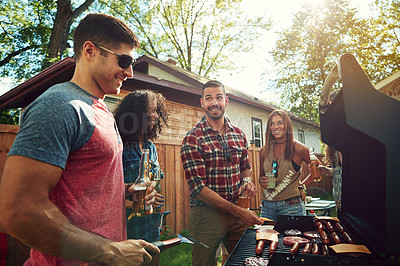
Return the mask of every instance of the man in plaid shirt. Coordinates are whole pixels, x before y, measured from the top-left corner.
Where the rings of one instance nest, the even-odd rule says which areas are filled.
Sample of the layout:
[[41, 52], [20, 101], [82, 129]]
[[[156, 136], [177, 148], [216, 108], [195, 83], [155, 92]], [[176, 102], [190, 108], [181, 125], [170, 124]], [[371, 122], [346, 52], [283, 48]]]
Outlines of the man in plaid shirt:
[[230, 253], [248, 226], [263, 223], [253, 211], [240, 207], [236, 204], [243, 189], [248, 197], [253, 197], [256, 193], [256, 187], [251, 183], [244, 184], [243, 179], [252, 175], [250, 162], [248, 155], [247, 140], [244, 133], [238, 128], [232, 125], [224, 115], [225, 108], [228, 104], [228, 99], [226, 95], [224, 86], [219, 81], [209, 81], [203, 86], [201, 104], [206, 114], [195, 127], [189, 131], [183, 140], [181, 151], [181, 157], [191, 195], [190, 200], [189, 229], [192, 236], [209, 246], [209, 249], [197, 245], [192, 245], [192, 265], [214, 265], [216, 251], [222, 241]]

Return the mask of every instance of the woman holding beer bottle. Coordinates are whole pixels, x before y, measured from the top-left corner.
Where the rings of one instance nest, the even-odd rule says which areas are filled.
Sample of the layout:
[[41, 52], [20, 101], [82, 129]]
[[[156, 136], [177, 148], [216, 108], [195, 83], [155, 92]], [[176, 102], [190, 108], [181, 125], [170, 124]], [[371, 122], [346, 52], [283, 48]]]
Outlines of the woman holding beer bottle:
[[[167, 124], [168, 116], [166, 109], [165, 98], [159, 93], [154, 92], [150, 90], [137, 90], [124, 97], [115, 111], [115, 118], [124, 146], [123, 157], [124, 179], [126, 184], [134, 183], [139, 175], [140, 162], [143, 152], [148, 150], [149, 170], [151, 174], [154, 173], [155, 169], [159, 169], [158, 157], [156, 147], [152, 141], [158, 138], [163, 128]], [[143, 239], [149, 242], [153, 242], [159, 240], [160, 234], [159, 228], [160, 220], [160, 212], [153, 212], [152, 214], [139, 217], [132, 215], [132, 207], [126, 208], [127, 220], [127, 235], [128, 239]], [[157, 203], [153, 205], [155, 209], [159, 209], [164, 201], [162, 195], [157, 193], [156, 198]], [[155, 256], [150, 265], [158, 265], [159, 256]], [[160, 172], [161, 179], [165, 175]]]
[[[262, 198], [262, 216], [276, 221], [280, 215], [306, 215], [305, 208], [301, 193], [304, 186], [302, 185], [312, 182], [311, 174], [305, 178], [303, 183], [300, 179], [300, 169], [303, 162], [310, 164], [312, 163], [310, 157], [309, 148], [303, 144], [294, 140], [293, 135], [292, 123], [290, 118], [286, 112], [282, 110], [275, 110], [268, 116], [265, 144], [260, 152], [260, 172], [259, 183], [263, 189]], [[321, 164], [317, 158], [315, 164]]]

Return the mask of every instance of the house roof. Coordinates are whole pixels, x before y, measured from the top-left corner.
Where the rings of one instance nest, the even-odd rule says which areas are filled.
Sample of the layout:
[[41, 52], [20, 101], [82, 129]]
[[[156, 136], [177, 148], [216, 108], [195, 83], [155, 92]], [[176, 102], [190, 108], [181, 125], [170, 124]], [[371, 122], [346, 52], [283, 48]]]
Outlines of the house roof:
[[[202, 87], [209, 79], [196, 74], [181, 68], [171, 63], [165, 62], [149, 55], [143, 55], [138, 59], [134, 69], [134, 74], [132, 79], [126, 81], [123, 87], [127, 87], [135, 83], [150, 84], [179, 92], [181, 94], [200, 96]], [[65, 58], [39, 73], [35, 76], [17, 86], [0, 97], [0, 110], [5, 109], [25, 107], [50, 87], [55, 84], [65, 82], [72, 78], [75, 67], [75, 62], [74, 58]], [[278, 107], [263, 101], [253, 96], [227, 86], [225, 86], [226, 92], [230, 99], [263, 109], [270, 112], [278, 108]], [[151, 76], [145, 73], [146, 64], [150, 64], [170, 74], [190, 85], [184, 84]], [[307, 124], [311, 126], [319, 127], [318, 123], [311, 121], [292, 113], [288, 113], [291, 118]]]
[[42, 71], [33, 77], [15, 87], [4, 94], [0, 98], [0, 110], [7, 109], [16, 108], [20, 108], [24, 107], [28, 105], [50, 87], [58, 83], [61, 83], [69, 80], [72, 78], [75, 67], [75, 60], [72, 58], [65, 58]]
[[397, 71], [397, 72], [391, 75], [385, 79], [377, 83], [374, 87], [381, 92], [394, 98], [400, 100], [400, 71]]

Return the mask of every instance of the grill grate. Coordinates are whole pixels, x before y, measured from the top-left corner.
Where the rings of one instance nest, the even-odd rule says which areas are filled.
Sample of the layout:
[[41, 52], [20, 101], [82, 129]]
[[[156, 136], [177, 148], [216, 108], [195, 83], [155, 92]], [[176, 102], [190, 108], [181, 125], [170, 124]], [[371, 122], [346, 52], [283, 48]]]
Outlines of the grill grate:
[[[244, 265], [244, 260], [249, 257], [256, 257], [255, 251], [257, 243], [256, 238], [256, 229], [247, 229], [224, 265], [229, 266]], [[276, 252], [284, 253], [288, 254], [291, 247], [284, 244], [283, 243], [284, 234], [282, 232], [279, 236], [277, 249]], [[264, 247], [264, 249], [261, 257], [268, 260], [269, 258], [269, 242], [267, 242]], [[297, 254], [301, 254], [304, 247], [300, 247]], [[316, 255], [310, 255], [308, 256], [321, 257]]]
[[[233, 251], [224, 265], [229, 266], [244, 265], [244, 260], [249, 257], [256, 257], [255, 251], [257, 243], [256, 238], [256, 229], [247, 229]], [[276, 252], [288, 253], [291, 247], [283, 244], [284, 235], [280, 233], [279, 237], [278, 244]], [[269, 243], [266, 243], [261, 257], [268, 260], [269, 258]], [[300, 247], [298, 253], [302, 253], [303, 247]]]

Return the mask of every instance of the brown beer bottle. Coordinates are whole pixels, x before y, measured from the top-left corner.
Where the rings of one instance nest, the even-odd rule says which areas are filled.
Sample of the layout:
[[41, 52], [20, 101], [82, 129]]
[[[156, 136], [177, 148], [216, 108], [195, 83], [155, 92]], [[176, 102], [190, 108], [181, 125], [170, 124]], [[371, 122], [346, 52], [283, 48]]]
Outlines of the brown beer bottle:
[[[156, 193], [162, 194], [161, 179], [161, 172], [160, 165], [154, 165], [154, 169], [152, 177], [152, 180], [156, 181], [156, 185], [155, 190], [158, 192]], [[154, 208], [153, 212], [158, 213], [162, 212], [161, 211], [161, 208], [156, 208], [158, 207]]]
[[143, 149], [140, 163], [139, 174], [135, 182], [133, 200], [133, 210], [132, 215], [141, 217], [146, 216], [152, 213], [152, 206], [146, 203], [144, 199], [148, 192], [148, 188], [150, 184], [150, 174], [149, 169], [150, 171], [149, 149]]
[[311, 162], [310, 165], [311, 171], [311, 175], [313, 179], [314, 182], [318, 182], [322, 180], [322, 178], [316, 162], [317, 158], [313, 150], [313, 148], [310, 148], [310, 158]]

